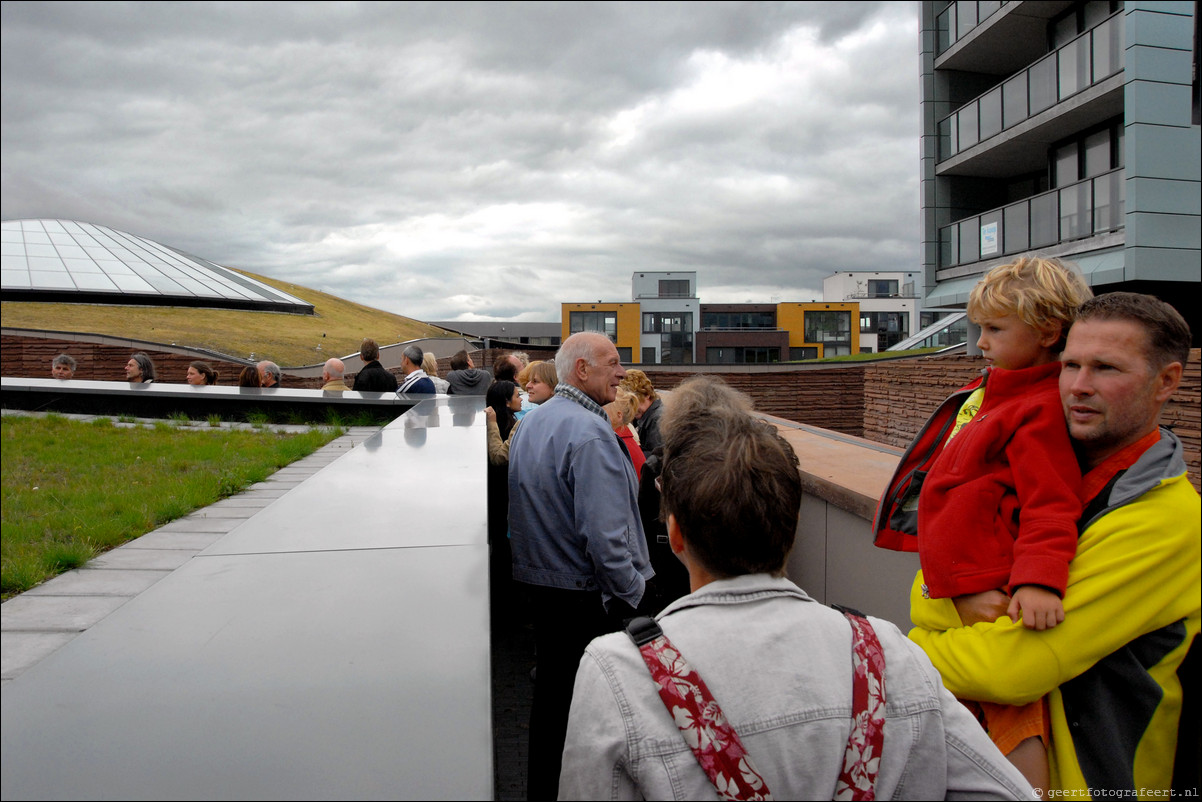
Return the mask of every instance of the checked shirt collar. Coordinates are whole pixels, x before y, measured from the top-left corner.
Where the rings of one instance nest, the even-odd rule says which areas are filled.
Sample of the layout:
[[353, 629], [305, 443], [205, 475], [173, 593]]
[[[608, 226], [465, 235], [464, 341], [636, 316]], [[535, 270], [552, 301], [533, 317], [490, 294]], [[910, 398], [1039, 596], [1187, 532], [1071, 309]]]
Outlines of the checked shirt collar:
[[561, 396], [570, 400], [582, 406], [591, 412], [602, 417], [608, 422], [609, 418], [605, 410], [591, 398], [574, 386], [561, 382], [556, 386], [555, 395]]

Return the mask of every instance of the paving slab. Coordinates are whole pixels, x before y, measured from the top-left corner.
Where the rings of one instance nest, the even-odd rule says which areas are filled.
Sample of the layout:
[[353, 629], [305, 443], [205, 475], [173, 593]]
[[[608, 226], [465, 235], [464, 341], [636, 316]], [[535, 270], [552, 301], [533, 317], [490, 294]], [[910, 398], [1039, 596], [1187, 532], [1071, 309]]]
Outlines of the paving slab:
[[123, 546], [122, 548], [137, 549], [175, 549], [198, 552], [208, 547], [226, 534], [222, 532], [192, 532], [155, 530]]
[[89, 562], [88, 567], [98, 569], [174, 570], [190, 560], [194, 555], [190, 550], [176, 549], [153, 549], [147, 548], [127, 549], [123, 547], [109, 551]]
[[28, 591], [24, 595], [57, 595], [61, 596], [94, 595], [134, 596], [143, 592], [172, 572], [165, 570], [95, 569], [86, 567], [70, 571]]
[[77, 632], [5, 632], [3, 637], [4, 646], [0, 658], [0, 676], [6, 684], [29, 668], [37, 664], [79, 636]]
[[[178, 533], [212, 533], [223, 534], [228, 532], [240, 524], [240, 520], [236, 517], [216, 517], [212, 518], [188, 516], [184, 518], [174, 520], [153, 531], [159, 532]], [[243, 519], [251, 517], [247, 514]]]
[[128, 599], [118, 596], [33, 596], [23, 594], [0, 605], [0, 617], [6, 642], [10, 633], [19, 631], [74, 632], [85, 630], [125, 603]]

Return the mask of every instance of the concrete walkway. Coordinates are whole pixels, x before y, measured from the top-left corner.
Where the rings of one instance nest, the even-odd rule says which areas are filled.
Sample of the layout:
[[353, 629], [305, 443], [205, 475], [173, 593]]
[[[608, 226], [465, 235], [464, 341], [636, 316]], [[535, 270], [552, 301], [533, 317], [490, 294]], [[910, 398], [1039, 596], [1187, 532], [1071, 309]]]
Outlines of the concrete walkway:
[[[69, 571], [1, 604], [0, 609], [0, 681], [5, 685], [184, 564], [201, 551], [378, 431], [379, 427], [351, 427], [346, 433], [312, 454], [289, 465], [237, 495], [222, 500], [169, 523], [96, 558], [81, 568]], [[257, 426], [223, 423], [222, 428], [266, 428], [276, 431], [308, 431], [308, 426]], [[153, 425], [156, 421], [131, 420], [113, 423], [119, 426]], [[190, 429], [208, 429], [206, 422], [194, 422]], [[72, 415], [66, 416], [86, 420], [93, 416]]]

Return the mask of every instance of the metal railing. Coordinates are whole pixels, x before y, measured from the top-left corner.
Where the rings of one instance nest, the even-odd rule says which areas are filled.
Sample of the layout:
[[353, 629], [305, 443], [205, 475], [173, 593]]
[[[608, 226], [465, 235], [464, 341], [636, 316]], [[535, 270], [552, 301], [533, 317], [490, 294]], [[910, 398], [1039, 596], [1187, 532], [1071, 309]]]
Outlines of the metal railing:
[[950, 267], [1088, 237], [1124, 228], [1125, 192], [1124, 168], [1118, 169], [1028, 198], [1013, 204], [960, 220], [939, 230], [939, 268]]
[[1122, 12], [1117, 12], [1106, 20], [963, 106], [938, 123], [939, 145], [939, 160], [943, 161], [1008, 129], [1123, 70], [1124, 64]]

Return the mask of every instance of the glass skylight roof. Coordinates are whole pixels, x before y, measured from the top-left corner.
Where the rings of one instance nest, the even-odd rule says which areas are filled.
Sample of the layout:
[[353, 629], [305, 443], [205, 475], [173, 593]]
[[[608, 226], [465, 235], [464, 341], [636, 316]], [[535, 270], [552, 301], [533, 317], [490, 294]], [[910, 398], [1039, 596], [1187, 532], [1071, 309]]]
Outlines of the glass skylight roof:
[[205, 306], [312, 313], [313, 305], [220, 265], [193, 257], [152, 241], [107, 227], [65, 220], [5, 220], [0, 225], [0, 282], [5, 300], [29, 300], [100, 303]]

